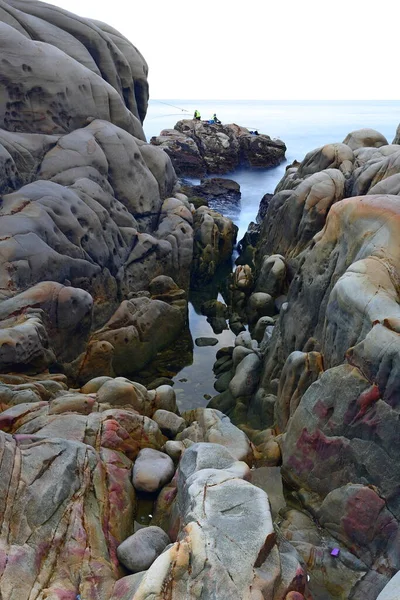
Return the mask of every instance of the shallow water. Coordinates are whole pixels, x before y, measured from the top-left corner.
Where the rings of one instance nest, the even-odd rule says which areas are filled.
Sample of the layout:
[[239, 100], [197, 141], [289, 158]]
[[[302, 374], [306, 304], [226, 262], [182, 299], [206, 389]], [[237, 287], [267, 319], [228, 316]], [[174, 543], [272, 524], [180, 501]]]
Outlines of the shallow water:
[[[240, 184], [242, 195], [240, 205], [222, 202], [212, 206], [226, 216], [230, 217], [239, 228], [238, 241], [242, 238], [250, 222], [255, 220], [261, 198], [266, 193], [272, 193], [285, 171], [286, 166], [295, 160], [302, 160], [307, 152], [328, 143], [341, 142], [349, 132], [365, 127], [376, 129], [386, 136], [389, 143], [393, 140], [400, 117], [400, 101], [298, 101], [191, 101], [178, 100], [151, 100], [144, 128], [148, 140], [163, 129], [172, 128], [178, 120], [192, 117], [195, 109], [199, 109], [203, 119], [210, 118], [215, 111], [224, 124], [233, 122], [283, 140], [287, 146], [286, 161], [277, 167], [269, 169], [251, 169], [241, 168], [223, 176], [235, 180]], [[189, 321], [193, 347], [191, 359], [179, 367], [179, 372], [173, 377], [178, 404], [181, 410], [207, 405], [209, 397], [216, 394], [213, 385], [215, 381], [212, 370], [217, 350], [224, 346], [232, 345], [235, 337], [229, 330], [216, 335], [201, 312], [195, 294], [189, 304]], [[212, 347], [196, 347], [194, 339], [204, 336], [218, 338], [218, 344]], [[217, 287], [209, 292], [216, 299], [223, 286]]]

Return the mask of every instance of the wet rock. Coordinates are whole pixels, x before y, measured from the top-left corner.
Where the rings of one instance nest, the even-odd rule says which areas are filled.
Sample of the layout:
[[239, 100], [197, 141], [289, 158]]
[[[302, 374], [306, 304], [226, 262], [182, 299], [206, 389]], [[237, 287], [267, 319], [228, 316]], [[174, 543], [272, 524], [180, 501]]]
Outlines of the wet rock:
[[248, 265], [239, 265], [235, 271], [234, 274], [233, 286], [240, 290], [244, 290], [248, 291], [252, 289], [254, 281], [253, 280], [252, 268]]
[[252, 332], [252, 337], [259, 343], [261, 343], [264, 337], [265, 332], [268, 327], [274, 326], [274, 321], [272, 317], [264, 316], [259, 318]]
[[238, 335], [238, 334], [246, 329], [241, 317], [236, 313], [233, 313], [229, 320], [229, 326], [232, 332], [236, 335]]
[[148, 448], [144, 448], [138, 455], [133, 468], [132, 481], [135, 488], [140, 491], [152, 493], [158, 491], [164, 485], [172, 479], [175, 469], [172, 459], [167, 454]]
[[152, 390], [155, 389], [160, 386], [165, 385], [173, 387], [174, 383], [175, 382], [171, 379], [167, 377], [159, 377], [153, 380], [146, 386], [148, 390]]
[[213, 346], [217, 344], [218, 344], [218, 340], [216, 338], [204, 337], [200, 337], [195, 339], [195, 344], [200, 347], [209, 346]]
[[231, 382], [233, 375], [234, 377], [234, 372], [233, 370], [229, 370], [219, 375], [215, 383], [214, 384], [214, 389], [219, 393], [223, 392], [229, 388], [230, 380]]
[[168, 535], [160, 527], [150, 526], [139, 530], [119, 545], [117, 549], [117, 555], [120, 562], [132, 573], [136, 573], [147, 570], [170, 542]]
[[217, 359], [213, 366], [213, 370], [216, 376], [217, 376], [231, 369], [233, 363], [232, 360], [232, 356], [234, 355], [226, 354], [228, 355], [224, 355]]
[[194, 240], [192, 274], [193, 285], [198, 286], [203, 282], [209, 281], [214, 275], [218, 266], [227, 262], [231, 257], [236, 239], [238, 229], [229, 218], [223, 216], [207, 207], [203, 206], [196, 210], [193, 223], [194, 231]]
[[239, 203], [241, 198], [240, 185], [236, 182], [232, 180], [223, 178], [215, 178], [203, 179], [199, 185], [194, 185], [191, 189], [191, 193], [198, 197], [204, 198], [212, 209], [212, 201], [225, 202], [232, 202]]
[[243, 396], [250, 396], [256, 389], [259, 379], [261, 368], [261, 360], [254, 352], [243, 358], [236, 369], [235, 374], [229, 384], [229, 389], [233, 396], [236, 398]]
[[271, 295], [263, 292], [254, 292], [250, 297], [247, 306], [247, 314], [250, 322], [257, 321], [260, 317], [265, 316], [272, 316], [275, 311], [274, 301]]
[[257, 282], [255, 288], [255, 292], [262, 292], [270, 294], [273, 298], [277, 298], [282, 292], [286, 276], [286, 264], [283, 256], [279, 255], [265, 256], [261, 266], [261, 270], [257, 278]]

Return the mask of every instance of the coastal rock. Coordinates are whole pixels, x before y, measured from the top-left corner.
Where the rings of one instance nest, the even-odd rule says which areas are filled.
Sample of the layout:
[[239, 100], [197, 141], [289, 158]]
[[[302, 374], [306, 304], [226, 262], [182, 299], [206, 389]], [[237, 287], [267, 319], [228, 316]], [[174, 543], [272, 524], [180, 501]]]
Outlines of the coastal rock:
[[321, 152], [314, 157], [314, 155], [304, 159], [297, 172], [299, 177], [302, 172], [305, 180], [300, 179], [296, 189], [284, 189], [275, 194], [270, 201], [262, 226], [260, 245], [260, 256], [279, 254], [288, 257], [295, 256], [311, 243], [313, 236], [323, 228], [328, 213], [331, 206], [343, 199], [345, 188], [345, 177], [338, 168], [329, 168], [322, 170], [318, 156], [325, 165], [323, 158], [325, 155]]
[[117, 556], [121, 563], [132, 573], [136, 573], [147, 570], [158, 556], [162, 553], [165, 548], [170, 542], [168, 535], [159, 527], [151, 526], [139, 530], [120, 544], [117, 549]]
[[[1, 6], [2, 55], [7, 63], [2, 84], [4, 102], [0, 108], [0, 151], [2, 204], [0, 213], [0, 282], [3, 318], [18, 315], [29, 307], [46, 311], [51, 304], [51, 296], [70, 296], [70, 324], [66, 317], [55, 326], [53, 316], [41, 323], [40, 339], [34, 352], [26, 350], [23, 358], [10, 355], [4, 343], [7, 364], [38, 371], [54, 364], [64, 369], [78, 385], [96, 375], [112, 373], [116, 355], [108, 344], [93, 343], [87, 348], [89, 330], [96, 330], [109, 320], [122, 300], [131, 293], [145, 290], [156, 275], [173, 275], [181, 285], [188, 288], [193, 250], [192, 213], [188, 201], [173, 198], [177, 179], [170, 160], [161, 149], [146, 144], [141, 124], [146, 113], [148, 100], [147, 65], [138, 51], [113, 28], [34, 1], [14, 0]], [[17, 329], [12, 338], [22, 344], [21, 332]], [[64, 286], [58, 293], [55, 286]]]
[[241, 196], [240, 187], [238, 183], [230, 179], [213, 177], [201, 180], [200, 184], [191, 186], [190, 190], [190, 194], [206, 200], [208, 205], [212, 208], [213, 202], [234, 203], [240, 203]]
[[172, 459], [166, 454], [149, 448], [141, 450], [135, 462], [133, 470], [132, 479], [133, 484], [136, 490], [152, 493], [161, 489], [161, 487], [170, 481], [174, 475], [175, 469]]
[[349, 133], [343, 141], [343, 143], [349, 146], [353, 151], [358, 149], [362, 147], [377, 148], [388, 145], [388, 141], [382, 134], [375, 130], [367, 128], [357, 130]]
[[[222, 456], [217, 445], [207, 444], [203, 452], [202, 444], [197, 444], [186, 451], [180, 463], [178, 479], [181, 483], [177, 500], [182, 517], [182, 528], [177, 542], [156, 560], [143, 580], [137, 592], [137, 599], [162, 598], [162, 590], [173, 563], [177, 566], [173, 569], [174, 579], [171, 588], [171, 599], [194, 598], [195, 590], [200, 584], [203, 596], [217, 596], [221, 599], [237, 599], [245, 597], [255, 577], [254, 568], [267, 557], [275, 540], [266, 493], [241, 479], [235, 467], [240, 465], [226, 451]], [[190, 563], [195, 567], [189, 569]], [[214, 445], [215, 451], [210, 450]]]
[[[284, 283], [276, 302], [282, 305], [267, 343], [261, 342], [259, 351], [265, 356], [259, 385], [245, 405], [234, 404], [221, 393], [220, 404], [248, 427], [250, 437], [257, 440], [257, 461], [282, 461], [282, 475], [292, 490], [294, 501], [311, 513], [327, 534], [317, 541], [308, 525], [295, 544], [285, 524], [283, 534], [294, 545], [310, 568], [310, 586], [330, 597], [375, 599], [399, 567], [397, 558], [399, 515], [398, 495], [392, 483], [398, 479], [394, 456], [397, 446], [399, 336], [398, 291], [397, 283], [400, 259], [397, 249], [399, 201], [399, 145], [389, 144], [377, 131], [362, 130], [350, 133], [343, 143], [328, 145], [309, 153], [301, 164], [292, 164], [278, 185], [266, 212], [257, 249], [254, 289], [262, 289], [266, 281], [268, 256], [280, 253], [286, 270]], [[344, 561], [333, 571], [324, 549], [328, 534]], [[249, 428], [258, 426], [257, 417], [271, 429], [267, 440]], [[385, 540], [381, 539], [382, 521], [388, 533]], [[317, 555], [318, 568], [314, 572], [313, 561]]]
[[197, 285], [203, 282], [211, 279], [219, 265], [224, 263], [231, 257], [237, 234], [238, 229], [229, 218], [225, 217], [208, 207], [202, 206], [196, 210], [194, 218], [194, 251], [192, 271], [192, 281]]
[[177, 436], [177, 440], [184, 441], [188, 438], [194, 442], [201, 442], [201, 441], [219, 444], [227, 448], [234, 458], [245, 461], [251, 461], [252, 455], [252, 451], [250, 443], [247, 437], [243, 432], [233, 425], [228, 417], [218, 410], [207, 408], [199, 408], [183, 413], [183, 417], [189, 426]]
[[118, 309], [102, 329], [93, 334], [92, 340], [109, 342], [114, 349], [112, 360], [113, 371], [118, 375], [129, 375], [141, 370], [158, 352], [170, 344], [178, 335], [184, 327], [186, 320], [186, 300], [183, 307], [173, 302], [169, 303], [159, 300], [141, 297], [123, 301]]
[[396, 596], [398, 595], [398, 591], [400, 583], [400, 572], [393, 576], [389, 583], [384, 588], [377, 598], [377, 600], [396, 600]]
[[351, 181], [351, 195], [372, 194], [372, 190], [377, 191], [382, 189], [384, 193], [393, 189], [397, 191], [398, 178], [400, 171], [400, 147], [396, 145], [389, 145], [374, 149], [366, 148], [356, 151], [356, 160], [354, 172]]
[[158, 409], [153, 415], [152, 417], [159, 427], [163, 434], [168, 437], [173, 438], [181, 431], [185, 428], [186, 424], [183, 418], [180, 417], [174, 413], [166, 410]]
[[233, 170], [241, 163], [257, 167], [268, 167], [275, 166], [284, 160], [286, 148], [285, 144], [279, 140], [272, 140], [269, 136], [262, 134], [253, 134], [247, 129], [234, 124], [228, 125], [216, 124], [194, 119], [178, 121], [173, 130], [165, 130], [161, 132], [160, 136], [151, 138], [151, 143], [164, 148], [170, 157], [178, 175], [201, 176], [207, 173], [215, 173], [222, 174]]
[[[12, 436], [0, 431], [0, 449], [2, 457], [2, 485], [12, 493], [12, 499], [4, 489], [3, 500], [2, 523], [9, 532], [8, 543], [1, 542], [2, 553], [10, 559], [2, 566], [1, 593], [3, 598], [11, 598], [16, 592], [21, 600], [29, 597], [33, 591], [59, 596], [60, 590], [72, 590], [75, 595], [80, 593], [90, 600], [111, 597], [114, 584], [119, 575], [115, 550], [124, 533], [131, 532], [133, 514], [133, 491], [129, 479], [131, 461], [119, 453], [103, 449], [97, 452], [86, 444], [43, 436], [38, 438], [28, 434]], [[95, 583], [92, 576], [93, 568], [97, 574]], [[19, 464], [18, 474], [12, 465]], [[21, 479], [26, 483], [21, 488]], [[88, 543], [91, 550], [86, 552]]]
[[150, 143], [157, 147], [161, 148], [171, 159], [175, 171], [178, 176], [185, 175], [195, 177], [201, 177], [206, 174], [206, 164], [194, 139], [188, 135], [175, 129], [162, 130], [159, 136], [155, 136], [151, 138]]

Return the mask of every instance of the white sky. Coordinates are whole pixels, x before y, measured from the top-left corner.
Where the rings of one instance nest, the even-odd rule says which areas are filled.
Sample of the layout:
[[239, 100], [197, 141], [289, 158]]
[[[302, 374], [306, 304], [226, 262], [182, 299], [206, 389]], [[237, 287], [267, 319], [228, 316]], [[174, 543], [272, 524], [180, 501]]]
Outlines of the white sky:
[[400, 79], [398, 75], [398, 22], [394, 0], [333, 0], [199, 0], [57, 0], [49, 2], [81, 15], [105, 21], [123, 33], [143, 54], [149, 66], [150, 97], [154, 99], [368, 99], [400, 99]]

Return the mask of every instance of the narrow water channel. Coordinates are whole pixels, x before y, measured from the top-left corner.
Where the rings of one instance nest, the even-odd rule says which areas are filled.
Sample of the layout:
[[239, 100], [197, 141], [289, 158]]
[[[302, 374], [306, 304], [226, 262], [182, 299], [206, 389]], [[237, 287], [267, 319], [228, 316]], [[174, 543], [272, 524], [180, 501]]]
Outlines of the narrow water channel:
[[[213, 367], [219, 349], [234, 344], [235, 335], [229, 328], [220, 333], [215, 333], [200, 309], [202, 301], [209, 299], [217, 299], [225, 303], [224, 292], [228, 272], [222, 269], [216, 276], [211, 284], [200, 291], [191, 290], [189, 301], [189, 328], [193, 346], [192, 363], [184, 366], [172, 377], [180, 411], [207, 405], [211, 397], [215, 395]], [[239, 204], [225, 201], [210, 203], [210, 207], [231, 219], [239, 228], [237, 240], [241, 241], [251, 221], [255, 221], [258, 211], [260, 201], [265, 193], [272, 193], [285, 170], [286, 163], [282, 163], [279, 167], [268, 169], [259, 169], [241, 168], [224, 176], [239, 183], [241, 190], [241, 200]], [[195, 340], [202, 337], [216, 338], [217, 342], [214, 346], [199, 347]], [[199, 180], [191, 180], [192, 184], [198, 184]], [[179, 341], [175, 351], [180, 352]], [[235, 269], [234, 260], [231, 267]]]

